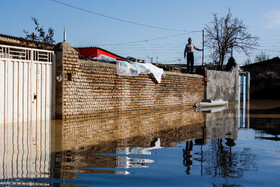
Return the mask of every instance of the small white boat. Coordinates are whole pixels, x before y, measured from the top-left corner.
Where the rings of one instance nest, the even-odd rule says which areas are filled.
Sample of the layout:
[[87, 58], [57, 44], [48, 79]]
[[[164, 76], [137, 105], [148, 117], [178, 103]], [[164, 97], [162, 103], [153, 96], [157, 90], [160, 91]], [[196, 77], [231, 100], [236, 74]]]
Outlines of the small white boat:
[[196, 108], [196, 112], [210, 113], [214, 113], [221, 112], [224, 110], [228, 109], [228, 106], [226, 105], [222, 106], [218, 106], [208, 107]]
[[224, 101], [221, 99], [204, 99], [203, 101], [199, 103], [198, 101], [195, 105], [197, 108], [207, 107], [211, 107], [222, 106], [228, 105], [228, 101]]

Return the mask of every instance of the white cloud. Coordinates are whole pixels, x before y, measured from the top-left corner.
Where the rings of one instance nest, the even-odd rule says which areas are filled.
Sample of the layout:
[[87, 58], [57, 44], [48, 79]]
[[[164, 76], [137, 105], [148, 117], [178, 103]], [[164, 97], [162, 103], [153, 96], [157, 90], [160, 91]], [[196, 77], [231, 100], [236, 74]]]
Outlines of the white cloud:
[[280, 28], [280, 10], [274, 10], [269, 12], [268, 12], [266, 16], [265, 17], [267, 20], [267, 25], [266, 23], [265, 28], [270, 28], [268, 29], [275, 28]]

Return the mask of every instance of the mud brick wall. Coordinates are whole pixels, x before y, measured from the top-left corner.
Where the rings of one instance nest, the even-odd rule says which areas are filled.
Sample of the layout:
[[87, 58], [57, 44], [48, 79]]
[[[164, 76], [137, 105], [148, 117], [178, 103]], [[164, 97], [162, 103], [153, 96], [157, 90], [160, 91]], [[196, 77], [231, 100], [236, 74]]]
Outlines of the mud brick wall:
[[[162, 110], [169, 108], [192, 108], [196, 101], [201, 101], [204, 97], [204, 80], [203, 76], [170, 72], [169, 71], [160, 84], [158, 84], [152, 75], [141, 75], [137, 77], [127, 77], [117, 76], [116, 71], [116, 66], [113, 64], [101, 63], [89, 61], [84, 61], [78, 60], [78, 53], [68, 44], [64, 42], [57, 45], [57, 68], [61, 68], [57, 70], [57, 104], [60, 104], [57, 108], [57, 117], [63, 119], [85, 118], [105, 115], [115, 113], [124, 113], [131, 112], [138, 113], [139, 111]], [[58, 82], [60, 76], [63, 79]]]

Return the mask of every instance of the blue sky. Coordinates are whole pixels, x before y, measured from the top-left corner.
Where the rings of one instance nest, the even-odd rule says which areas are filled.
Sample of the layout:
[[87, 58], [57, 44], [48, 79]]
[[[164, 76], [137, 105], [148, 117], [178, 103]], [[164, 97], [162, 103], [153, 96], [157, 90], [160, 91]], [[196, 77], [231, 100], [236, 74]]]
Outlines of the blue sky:
[[[0, 19], [1, 28], [0, 33], [20, 37], [24, 37], [23, 29], [33, 32], [34, 26], [30, 16], [36, 17], [39, 21], [40, 25], [47, 29], [51, 26], [55, 31], [55, 41], [60, 43], [63, 39], [63, 28], [66, 27], [67, 31], [67, 40], [73, 47], [98, 46], [123, 56], [132, 56], [141, 59], [148, 59], [147, 55], [160, 63], [185, 63], [183, 56], [184, 47], [188, 37], [193, 37], [193, 43], [199, 48], [202, 48], [202, 33], [192, 31], [200, 31], [213, 19], [213, 13], [217, 13], [219, 17], [227, 14], [228, 8], [230, 8], [233, 16], [242, 20], [248, 27], [248, 31], [254, 36], [260, 37], [258, 49], [252, 52], [251, 56], [248, 57], [241, 53], [233, 53], [238, 64], [242, 65], [247, 58], [254, 59], [255, 55], [263, 52], [272, 58], [280, 55], [280, 0], [267, 0], [263, 1], [259, 0], [56, 0], [64, 3], [90, 11], [91, 13], [60, 4], [51, 0], [0, 0], [1, 4], [0, 9], [1, 14]], [[195, 64], [201, 64], [201, 52], [195, 52]], [[145, 27], [115, 20], [120, 19], [139, 24], [147, 25]], [[209, 49], [205, 48], [205, 61], [209, 63]], [[117, 19], [112, 19], [94, 14], [92, 12], [112, 17]], [[156, 29], [151, 27], [159, 27], [167, 29]], [[168, 29], [183, 30], [181, 31], [173, 31]]]

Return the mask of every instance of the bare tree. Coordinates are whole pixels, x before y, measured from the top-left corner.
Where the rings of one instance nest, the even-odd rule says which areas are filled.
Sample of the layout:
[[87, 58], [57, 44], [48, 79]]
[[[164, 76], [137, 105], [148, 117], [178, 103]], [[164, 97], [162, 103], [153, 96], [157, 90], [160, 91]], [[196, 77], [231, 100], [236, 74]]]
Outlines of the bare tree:
[[265, 61], [269, 59], [269, 54], [268, 56], [265, 52], [261, 52], [261, 53], [255, 56], [255, 63]]
[[242, 21], [237, 18], [232, 18], [232, 14], [229, 8], [227, 15], [224, 17], [218, 18], [217, 14], [213, 14], [214, 17], [210, 25], [206, 25], [205, 30], [205, 41], [206, 39], [205, 46], [212, 50], [211, 54], [212, 58], [218, 65], [221, 70], [225, 60], [225, 59], [230, 52], [234, 49], [243, 52], [247, 55], [249, 55], [249, 52], [254, 49], [254, 47], [258, 45], [258, 37], [251, 36], [247, 31], [247, 27]]
[[35, 30], [37, 33], [34, 32], [30, 33], [24, 29], [23, 31], [25, 34], [27, 39], [34, 41], [38, 41], [40, 42], [52, 44], [55, 43], [55, 40], [53, 39], [54, 35], [54, 29], [50, 28], [49, 27], [47, 34], [44, 29], [44, 28], [39, 26], [39, 24], [38, 19], [37, 19], [34, 17], [32, 17], [32, 21], [34, 22], [35, 26]]

